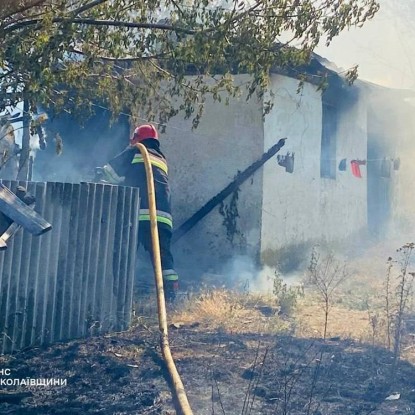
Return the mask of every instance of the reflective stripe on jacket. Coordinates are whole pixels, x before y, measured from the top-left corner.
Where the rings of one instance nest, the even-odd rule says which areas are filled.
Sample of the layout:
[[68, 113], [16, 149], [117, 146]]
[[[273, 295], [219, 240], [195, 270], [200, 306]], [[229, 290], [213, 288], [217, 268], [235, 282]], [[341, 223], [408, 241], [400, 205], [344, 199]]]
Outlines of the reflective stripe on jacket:
[[[111, 167], [111, 173], [114, 173], [121, 178], [124, 177], [123, 185], [128, 186], [140, 188], [140, 212], [137, 212], [140, 221], [149, 221], [149, 207], [147, 187], [147, 182], [144, 161], [139, 150], [136, 148], [129, 147], [111, 161], [106, 165]], [[154, 148], [146, 146], [149, 154], [154, 180], [157, 214], [157, 220], [159, 225], [171, 230], [173, 225], [171, 214], [170, 195], [170, 191], [168, 179], [168, 168], [166, 160], [158, 147]]]
[[[149, 154], [150, 161], [153, 167], [154, 166], [159, 168], [162, 170], [167, 174], [168, 174], [168, 168], [167, 163], [160, 158], [153, 155]], [[144, 160], [141, 154], [136, 154], [132, 160], [132, 164], [140, 163], [144, 163]]]

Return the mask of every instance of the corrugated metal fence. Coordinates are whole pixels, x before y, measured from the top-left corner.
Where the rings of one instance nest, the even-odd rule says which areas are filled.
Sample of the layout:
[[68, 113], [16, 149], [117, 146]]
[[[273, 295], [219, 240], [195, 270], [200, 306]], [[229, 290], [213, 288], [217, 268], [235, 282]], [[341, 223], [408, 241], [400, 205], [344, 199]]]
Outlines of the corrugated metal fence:
[[90, 335], [108, 331], [125, 329], [129, 324], [131, 316], [138, 222], [139, 191], [135, 188], [89, 183], [75, 184], [67, 183], [19, 182], [1, 181], [14, 192], [19, 184], [25, 186], [36, 198], [36, 209], [54, 228], [40, 237], [21, 231], [8, 244], [8, 249], [0, 253], [0, 352], [5, 353], [16, 351], [28, 346], [38, 345]]

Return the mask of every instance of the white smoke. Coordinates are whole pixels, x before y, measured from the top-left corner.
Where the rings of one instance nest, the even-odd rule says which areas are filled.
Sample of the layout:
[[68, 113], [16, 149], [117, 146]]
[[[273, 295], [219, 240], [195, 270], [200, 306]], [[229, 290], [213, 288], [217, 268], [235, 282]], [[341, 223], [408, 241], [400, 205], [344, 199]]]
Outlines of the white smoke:
[[339, 67], [346, 70], [358, 64], [359, 78], [384, 86], [394, 88], [415, 89], [415, 30], [413, 26], [413, 17], [415, 17], [415, 6], [413, 0], [378, 0], [380, 9], [373, 19], [365, 23], [362, 28], [352, 28], [348, 31], [343, 32], [327, 47], [323, 44], [316, 49], [316, 53], [333, 62]]
[[301, 270], [295, 273], [285, 274], [281, 274], [278, 269], [267, 266], [257, 266], [251, 257], [244, 255], [234, 256], [229, 262], [228, 261], [220, 272], [228, 283], [229, 288], [235, 289], [257, 294], [272, 295], [274, 287], [274, 282], [276, 278], [281, 278], [283, 282], [289, 286], [298, 285], [301, 281], [303, 277]]

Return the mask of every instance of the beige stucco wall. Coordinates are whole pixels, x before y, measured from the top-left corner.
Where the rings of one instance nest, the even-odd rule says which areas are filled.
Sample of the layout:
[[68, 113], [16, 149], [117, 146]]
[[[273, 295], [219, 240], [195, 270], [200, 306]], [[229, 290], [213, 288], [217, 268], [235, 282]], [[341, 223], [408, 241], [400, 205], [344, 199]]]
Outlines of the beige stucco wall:
[[[176, 228], [232, 181], [237, 173], [243, 170], [259, 158], [282, 137], [287, 137], [286, 144], [279, 153], [295, 152], [294, 172], [290, 174], [272, 158], [249, 180], [241, 186], [237, 203], [236, 233], [232, 242], [228, 238], [223, 216], [217, 207], [176, 244], [173, 249], [179, 265], [215, 270], [235, 255], [248, 254], [254, 259], [262, 255], [263, 262], [273, 265], [276, 253], [299, 248], [318, 241], [329, 242], [343, 240], [365, 228], [367, 223], [366, 182], [366, 167], [361, 167], [363, 179], [352, 176], [350, 165], [352, 159], [366, 159], [367, 147], [366, 114], [366, 100], [364, 94], [342, 104], [338, 121], [336, 155], [336, 179], [320, 178], [320, 163], [322, 124], [322, 97], [316, 86], [306, 83], [301, 93], [297, 94], [298, 80], [274, 74], [269, 77], [273, 94], [263, 99], [274, 99], [274, 107], [264, 120], [262, 116], [263, 105], [255, 98], [247, 102], [243, 99], [231, 100], [229, 106], [208, 100], [200, 125], [196, 130], [191, 131], [191, 121], [177, 117], [169, 121], [166, 131], [161, 137], [164, 151], [169, 160], [173, 211]], [[342, 158], [347, 158], [347, 171], [341, 173], [337, 167]], [[237, 82], [246, 82], [246, 76], [238, 76]]]
[[350, 170], [350, 160], [355, 158], [366, 159], [366, 110], [364, 100], [358, 100], [342, 112], [338, 124], [336, 167], [342, 158], [347, 158], [348, 164], [346, 172], [336, 171], [336, 179], [320, 178], [320, 163], [322, 120], [322, 103], [321, 92], [313, 85], [306, 83], [301, 93], [296, 93], [298, 82], [294, 79], [279, 75], [271, 75], [271, 88], [274, 94], [274, 106], [270, 114], [266, 117], [264, 127], [264, 149], [269, 148], [279, 137], [287, 137], [286, 145], [280, 153], [295, 152], [295, 165], [293, 174], [288, 173], [273, 160], [264, 167], [263, 198], [263, 215], [261, 233], [261, 248], [263, 261], [273, 264], [277, 250], [299, 247], [309, 242], [341, 240], [366, 226], [366, 192], [365, 167], [361, 168], [363, 179], [354, 178]]
[[[172, 208], [176, 228], [180, 225], [229, 184], [238, 172], [243, 170], [263, 155], [263, 136], [262, 105], [254, 98], [247, 102], [242, 98], [232, 100], [229, 105], [208, 100], [205, 106], [205, 112], [197, 129], [191, 131], [191, 121], [178, 117], [170, 119], [165, 134], [161, 135], [162, 146], [168, 160], [172, 195]], [[175, 244], [173, 249], [179, 265], [192, 267], [193, 265], [205, 269], [215, 269], [236, 254], [240, 253], [255, 256], [259, 251], [261, 212], [262, 170], [258, 170], [255, 175], [241, 186], [237, 203], [239, 217], [236, 218], [237, 232], [232, 243], [227, 237], [227, 230], [223, 223], [224, 219], [217, 207], [197, 224], [192, 230]], [[236, 78], [237, 82], [245, 83], [246, 77], [242, 75]], [[231, 196], [225, 200], [225, 204], [229, 204]]]

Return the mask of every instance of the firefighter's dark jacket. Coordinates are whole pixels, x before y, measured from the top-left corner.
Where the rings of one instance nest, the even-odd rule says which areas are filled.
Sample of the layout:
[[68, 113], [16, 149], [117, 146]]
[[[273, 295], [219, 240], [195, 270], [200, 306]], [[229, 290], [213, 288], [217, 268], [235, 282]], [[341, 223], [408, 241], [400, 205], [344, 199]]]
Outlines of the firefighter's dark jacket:
[[[124, 151], [112, 159], [103, 168], [105, 177], [109, 182], [140, 188], [140, 206], [139, 221], [149, 221], [149, 207], [145, 169], [144, 161], [139, 150], [135, 147], [127, 147]], [[158, 141], [153, 139], [147, 139], [141, 143], [147, 147], [151, 163], [154, 178], [157, 213], [157, 219], [159, 227], [163, 227], [172, 230], [173, 226], [171, 213], [170, 192], [168, 180], [168, 168], [166, 160], [163, 154], [160, 150]]]

